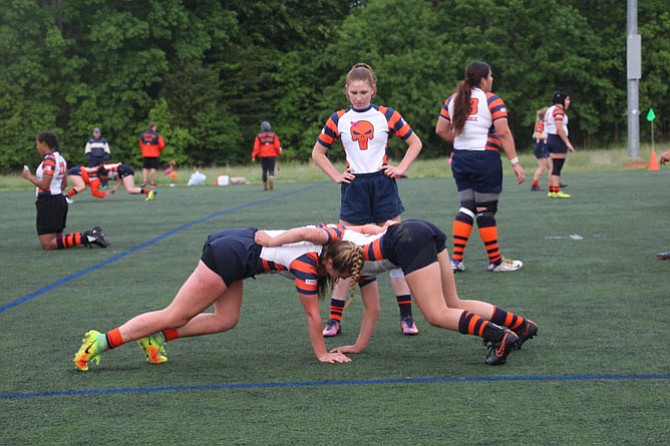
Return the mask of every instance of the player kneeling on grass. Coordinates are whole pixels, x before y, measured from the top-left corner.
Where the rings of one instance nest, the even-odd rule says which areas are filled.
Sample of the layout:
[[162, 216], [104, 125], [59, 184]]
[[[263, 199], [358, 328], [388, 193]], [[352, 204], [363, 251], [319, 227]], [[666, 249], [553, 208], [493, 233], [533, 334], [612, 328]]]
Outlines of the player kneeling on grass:
[[[127, 165], [120, 163], [109, 163], [90, 168], [82, 166], [70, 168], [67, 172], [69, 181], [73, 185], [71, 189], [66, 192], [65, 196], [69, 204], [73, 203], [72, 197], [77, 194], [85, 190], [87, 186], [90, 186], [90, 191], [92, 196], [102, 199], [107, 196], [115, 194], [122, 184], [129, 194], [135, 194], [146, 195], [145, 201], [150, 201], [154, 199], [157, 193], [154, 189], [136, 187], [134, 181], [134, 172], [132, 168]], [[112, 189], [105, 191], [100, 189], [101, 184], [105, 183], [109, 180], [116, 180], [116, 184]]]
[[[210, 235], [205, 243], [199, 263], [170, 304], [164, 309], [142, 314], [104, 334], [93, 330], [86, 333], [81, 346], [74, 358], [75, 368], [81, 371], [88, 371], [88, 362], [95, 361], [99, 363], [101, 353], [137, 339], [149, 363], [158, 364], [167, 362], [164, 343], [179, 338], [224, 332], [235, 327], [239, 319], [242, 300], [244, 279], [264, 273], [280, 273], [292, 275], [307, 318], [309, 335], [315, 355], [319, 361], [331, 363], [350, 362], [349, 358], [340, 352], [328, 352], [321, 332], [322, 322], [319, 309], [319, 297], [323, 297], [329, 284], [341, 277], [357, 278], [363, 263], [361, 250], [353, 243], [339, 240], [325, 246], [304, 242], [289, 246], [263, 247], [255, 242], [256, 228], [226, 230]], [[213, 313], [203, 312], [211, 306], [215, 307]]]
[[[485, 302], [474, 300], [461, 300], [458, 295], [447, 249], [445, 245], [447, 237], [440, 229], [430, 222], [419, 220], [408, 220], [388, 226], [384, 233], [373, 235], [352, 234], [352, 230], [339, 225], [297, 228], [273, 236], [262, 231], [257, 233], [256, 241], [264, 246], [274, 246], [304, 241], [327, 245], [341, 239], [350, 240], [359, 245], [365, 262], [359, 275], [376, 274], [384, 270], [400, 267], [415, 300], [427, 321], [434, 326], [481, 337], [491, 347], [484, 363], [491, 365], [504, 364], [511, 351], [519, 349], [523, 343], [537, 334], [538, 328], [534, 322]], [[379, 292], [366, 292], [366, 288], [374, 284], [366, 280], [361, 288], [365, 307], [360, 332], [355, 344], [331, 349], [336, 353], [359, 353], [365, 350], [370, 339], [379, 314]]]

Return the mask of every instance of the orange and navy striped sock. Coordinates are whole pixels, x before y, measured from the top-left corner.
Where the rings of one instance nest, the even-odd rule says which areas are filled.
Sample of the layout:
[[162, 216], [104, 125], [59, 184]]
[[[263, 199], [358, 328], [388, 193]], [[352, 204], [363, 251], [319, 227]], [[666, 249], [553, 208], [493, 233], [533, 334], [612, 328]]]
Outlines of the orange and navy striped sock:
[[77, 232], [78, 233], [63, 234], [57, 237], [57, 243], [58, 249], [62, 249], [69, 248], [80, 245], [84, 244], [83, 238], [81, 233]]
[[166, 342], [172, 341], [173, 340], [178, 339], [181, 337], [177, 329], [166, 329], [161, 332], [162, 333], [164, 337]]
[[553, 193], [561, 192], [560, 191], [560, 186], [556, 186], [550, 185], [549, 187], [549, 191]]
[[410, 317], [412, 316], [411, 295], [400, 295], [396, 296], [401, 318], [408, 316]]
[[533, 179], [532, 183], [532, 187], [538, 187], [539, 185], [539, 179]]
[[152, 189], [144, 188], [140, 188], [140, 194], [148, 195], [151, 190]]
[[342, 316], [344, 309], [345, 305], [345, 301], [335, 300], [337, 299], [331, 299], [330, 310], [330, 318], [341, 322]]
[[107, 341], [108, 349], [112, 349], [120, 346], [124, 344], [125, 342], [122, 337], [119, 328], [116, 328], [106, 333], [106, 337]]
[[78, 192], [75, 188], [68, 190], [65, 195], [68, 198], [70, 198], [78, 193]]
[[477, 315], [466, 310], [463, 310], [459, 320], [459, 332], [465, 334], [475, 335], [476, 336], [483, 337], [484, 333], [484, 330], [489, 323], [486, 319], [484, 319]]
[[490, 263], [500, 263], [502, 257], [499, 250], [497, 226], [494, 218], [489, 215], [481, 215], [477, 217], [478, 228], [480, 236], [485, 246]]
[[462, 261], [464, 256], [464, 252], [473, 228], [474, 221], [473, 217], [461, 211], [460, 210], [454, 221], [452, 230], [453, 232], [453, 260]]
[[492, 322], [480, 317], [475, 314], [468, 311], [464, 310], [459, 320], [459, 331], [464, 334], [468, 334], [478, 336], [488, 341], [499, 341], [504, 337], [506, 330]]
[[502, 309], [494, 305], [494, 311], [492, 316], [491, 321], [496, 324], [501, 325], [510, 329], [513, 330], [517, 329], [525, 323], [525, 318], [515, 314]]

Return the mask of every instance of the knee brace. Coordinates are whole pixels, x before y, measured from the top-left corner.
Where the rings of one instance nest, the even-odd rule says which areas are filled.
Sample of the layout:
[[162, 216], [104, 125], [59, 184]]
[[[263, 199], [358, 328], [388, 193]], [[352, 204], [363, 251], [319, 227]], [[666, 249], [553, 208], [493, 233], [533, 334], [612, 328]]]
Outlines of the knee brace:
[[459, 211], [456, 217], [456, 220], [472, 223], [474, 221], [476, 214], [476, 205], [474, 200], [461, 201]]
[[485, 208], [482, 210], [478, 210], [477, 215], [477, 223], [480, 228], [484, 227], [493, 226], [495, 225], [495, 214], [497, 211], [497, 201], [490, 201], [492, 202], [478, 203], [477, 206], [479, 208]]
[[553, 159], [552, 160], [553, 164], [552, 168], [552, 172], [551, 174], [555, 176], [560, 176], [561, 171], [565, 162], [565, 158], [555, 158]]

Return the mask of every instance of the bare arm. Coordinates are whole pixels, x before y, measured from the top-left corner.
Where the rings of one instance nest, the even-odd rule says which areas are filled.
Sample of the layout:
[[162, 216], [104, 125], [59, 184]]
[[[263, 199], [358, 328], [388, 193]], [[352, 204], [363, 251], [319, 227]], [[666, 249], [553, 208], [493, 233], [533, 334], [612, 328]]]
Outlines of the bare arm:
[[513, 137], [506, 118], [496, 119], [494, 126], [499, 137], [505, 153], [510, 161], [512, 161], [512, 165], [519, 184], [523, 183], [525, 179], [525, 174], [518, 160], [517, 154]]
[[313, 149], [312, 158], [319, 168], [324, 171], [329, 178], [336, 183], [349, 183], [356, 177], [346, 169], [343, 173], [338, 172], [327, 157], [326, 154], [327, 148], [317, 141]]
[[276, 236], [271, 236], [265, 231], [257, 231], [255, 235], [255, 242], [261, 246], [270, 247], [275, 247], [287, 244], [301, 242], [309, 242], [322, 245], [328, 243], [328, 235], [324, 230], [313, 227], [303, 227], [290, 229]]
[[[36, 177], [31, 174], [30, 169], [25, 165], [22, 174], [23, 178], [27, 180], [33, 184], [37, 187], [44, 190], [49, 188], [53, 177], [53, 175], [49, 174], [43, 174], [41, 181]], [[63, 184], [62, 185], [66, 187], [67, 183]], [[63, 180], [65, 182], [65, 176]]]
[[361, 296], [365, 307], [363, 312], [361, 326], [358, 337], [354, 345], [341, 346], [330, 350], [331, 352], [344, 353], [361, 353], [365, 351], [371, 338], [379, 316], [380, 311], [379, 294], [377, 283], [376, 281], [364, 286], [361, 290]]
[[322, 332], [322, 320], [319, 309], [319, 302], [316, 296], [312, 296], [299, 294], [300, 299], [303, 305], [307, 320], [309, 335], [313, 350], [317, 358], [320, 362], [339, 363], [350, 362], [350, 359], [340, 352], [327, 352]]
[[451, 121], [441, 117], [439, 117], [436, 125], [435, 132], [440, 138], [449, 143], [453, 144], [455, 136], [452, 130], [451, 125]]
[[396, 166], [386, 165], [383, 169], [386, 175], [392, 178], [401, 178], [409, 168], [413, 162], [418, 156], [422, 149], [422, 143], [419, 137], [414, 132], [406, 141], [408, 145], [408, 148], [401, 162]]
[[570, 151], [574, 152], [575, 150], [568, 137], [565, 131], [562, 120], [557, 120], [556, 123], [557, 134], [564, 142]]

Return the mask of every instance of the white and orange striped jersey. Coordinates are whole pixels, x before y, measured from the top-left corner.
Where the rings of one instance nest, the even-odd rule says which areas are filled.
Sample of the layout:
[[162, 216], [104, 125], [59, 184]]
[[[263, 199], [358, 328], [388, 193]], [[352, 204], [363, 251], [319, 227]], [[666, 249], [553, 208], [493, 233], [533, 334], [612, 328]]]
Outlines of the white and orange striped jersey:
[[395, 135], [405, 140], [411, 136], [413, 131], [398, 112], [391, 108], [372, 104], [366, 110], [356, 110], [352, 108], [338, 111], [332, 114], [325, 124], [317, 141], [328, 149], [337, 139], [341, 140], [346, 156], [347, 165], [351, 172], [355, 174], [373, 173], [379, 171], [387, 162], [387, 151], [389, 135]]
[[57, 195], [62, 194], [62, 183], [67, 171], [67, 162], [58, 151], [53, 151], [46, 153], [42, 162], [41, 162], [36, 171], [36, 177], [41, 181], [44, 174], [52, 175], [52, 181], [50, 182], [49, 189], [36, 188], [36, 196], [40, 196]]
[[562, 104], [555, 104], [548, 109], [546, 113], [546, 132], [548, 135], [551, 134], [557, 135], [557, 122], [561, 122], [563, 126], [566, 136], [569, 135], [568, 126], [568, 117], [563, 108]]
[[[496, 95], [478, 88], [473, 88], [471, 93], [469, 114], [462, 132], [455, 136], [453, 146], [455, 150], [483, 151], [488, 150], [500, 151], [501, 147], [500, 140], [495, 130], [494, 121], [507, 117], [507, 109], [502, 99]], [[440, 118], [446, 119], [451, 122], [454, 110], [454, 94], [446, 99], [440, 114]]]

